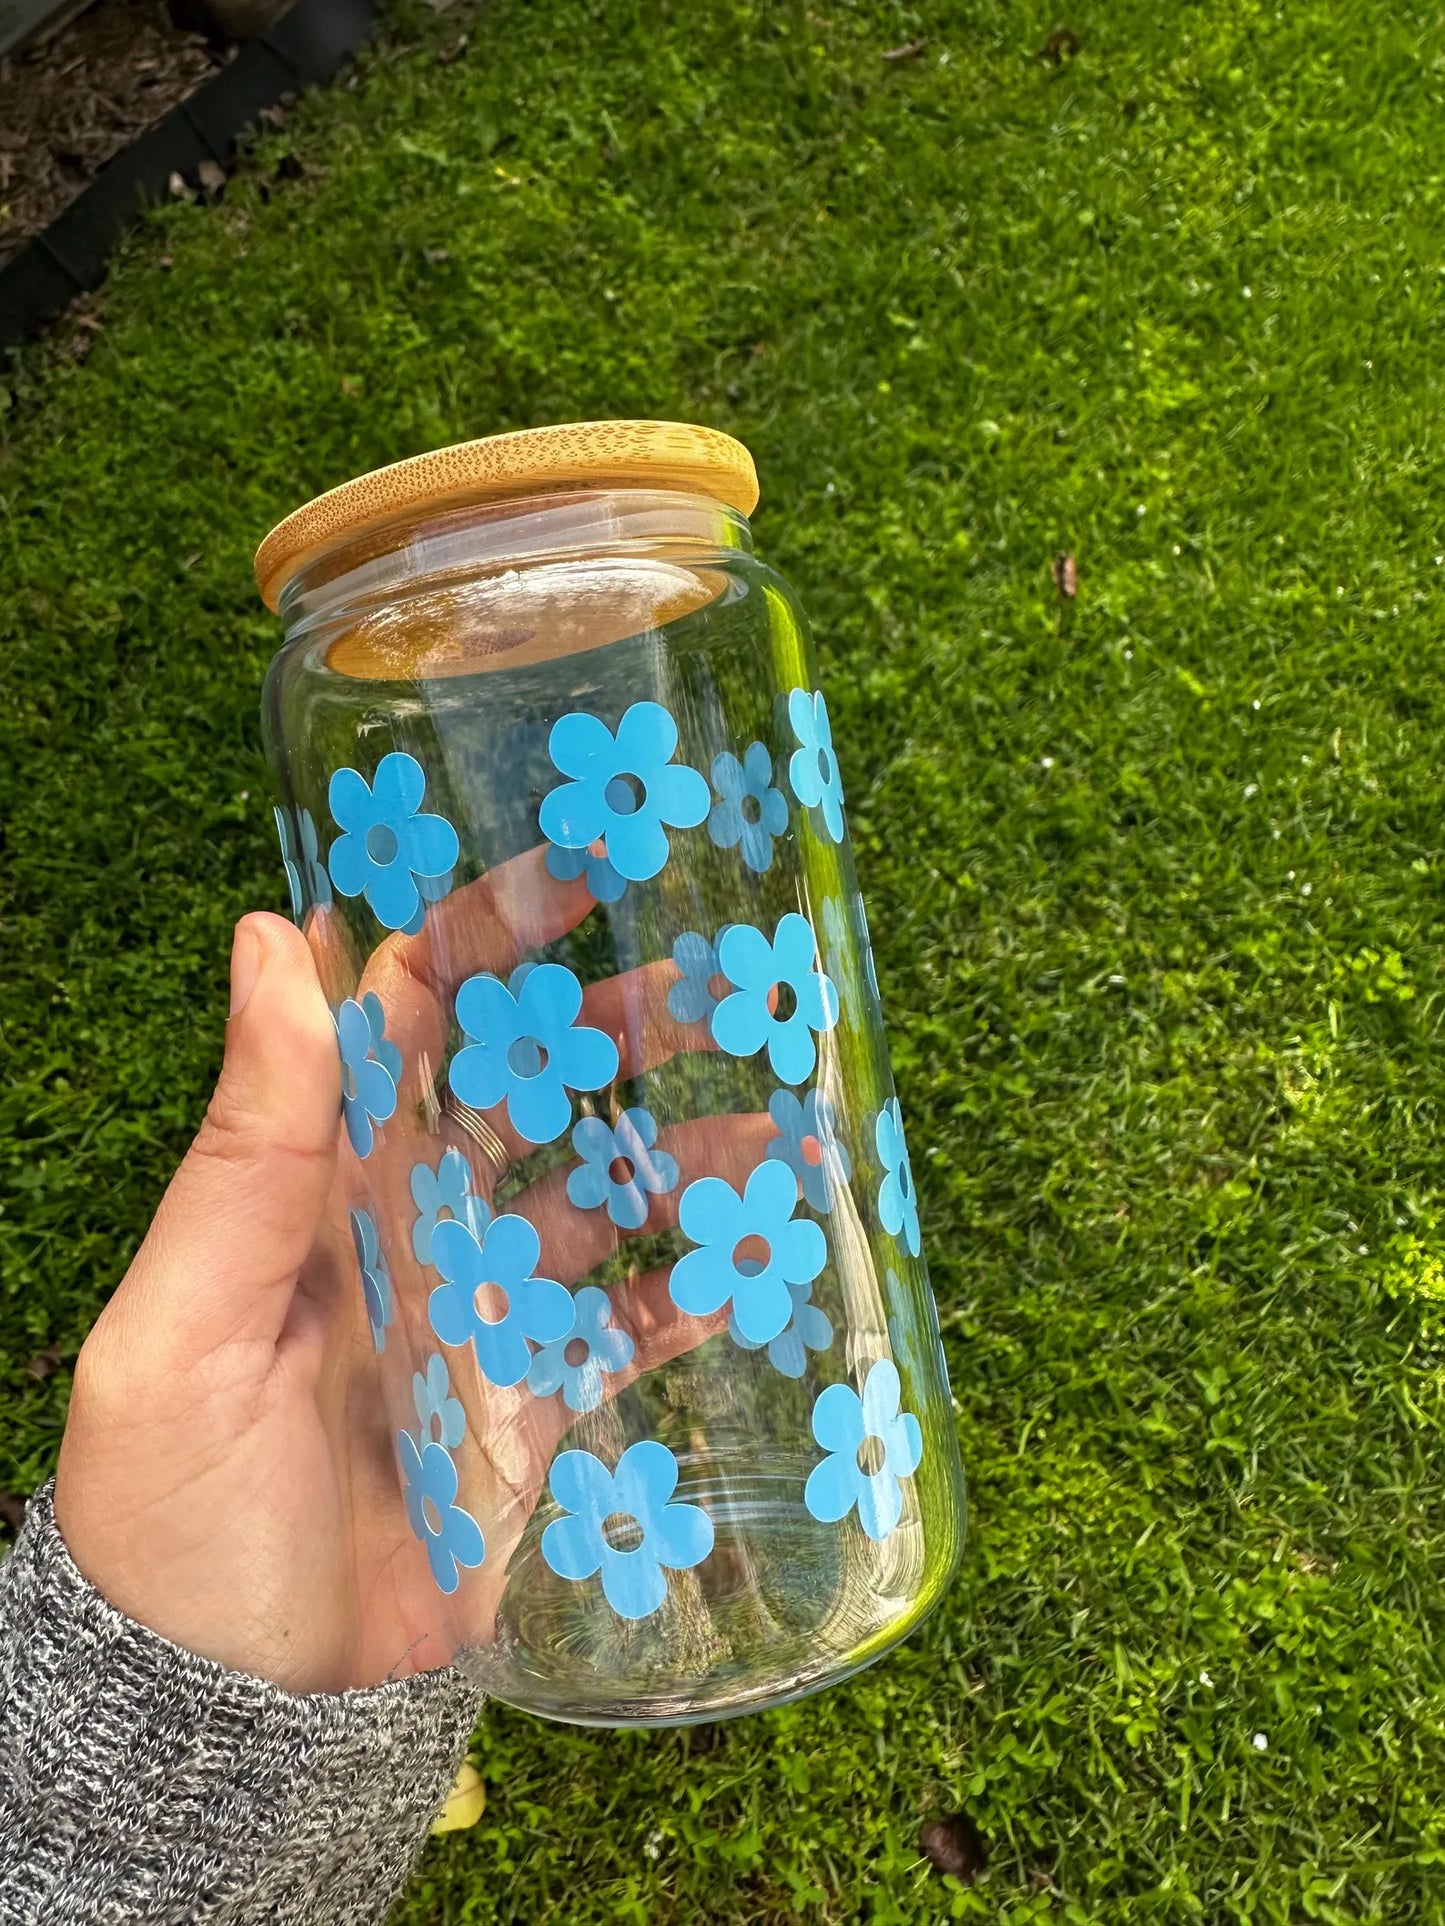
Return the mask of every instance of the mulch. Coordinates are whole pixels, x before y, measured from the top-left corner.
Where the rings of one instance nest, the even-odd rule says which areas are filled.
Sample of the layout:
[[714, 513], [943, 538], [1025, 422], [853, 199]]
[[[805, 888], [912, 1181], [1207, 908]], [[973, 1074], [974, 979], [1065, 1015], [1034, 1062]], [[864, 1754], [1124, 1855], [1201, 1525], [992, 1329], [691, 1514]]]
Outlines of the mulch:
[[177, 29], [163, 0], [100, 0], [47, 39], [0, 60], [0, 268], [68, 206], [113, 156], [131, 144], [223, 66], [231, 53], [200, 34]]

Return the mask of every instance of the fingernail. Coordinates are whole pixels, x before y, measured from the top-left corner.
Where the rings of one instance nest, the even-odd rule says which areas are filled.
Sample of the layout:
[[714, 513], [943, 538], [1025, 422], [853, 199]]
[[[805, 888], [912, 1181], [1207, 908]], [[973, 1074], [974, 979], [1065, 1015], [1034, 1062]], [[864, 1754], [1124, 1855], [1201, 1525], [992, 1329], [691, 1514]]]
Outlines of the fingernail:
[[241, 1011], [253, 991], [262, 964], [263, 946], [254, 930], [244, 921], [237, 925], [233, 941], [230, 968], [230, 1016], [234, 1017]]

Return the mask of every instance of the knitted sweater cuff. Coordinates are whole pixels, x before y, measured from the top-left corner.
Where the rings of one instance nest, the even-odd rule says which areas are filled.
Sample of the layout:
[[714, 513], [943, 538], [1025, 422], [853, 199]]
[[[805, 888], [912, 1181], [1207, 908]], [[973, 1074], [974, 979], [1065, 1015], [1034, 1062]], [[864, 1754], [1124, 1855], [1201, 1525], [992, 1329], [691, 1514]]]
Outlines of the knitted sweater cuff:
[[450, 1669], [340, 1695], [299, 1695], [188, 1653], [117, 1612], [79, 1573], [57, 1528], [48, 1484], [33, 1497], [17, 1544], [0, 1566], [0, 1920], [11, 1926], [144, 1922], [152, 1926], [237, 1926], [254, 1921], [356, 1926], [382, 1919], [411, 1870], [460, 1764], [482, 1695]]

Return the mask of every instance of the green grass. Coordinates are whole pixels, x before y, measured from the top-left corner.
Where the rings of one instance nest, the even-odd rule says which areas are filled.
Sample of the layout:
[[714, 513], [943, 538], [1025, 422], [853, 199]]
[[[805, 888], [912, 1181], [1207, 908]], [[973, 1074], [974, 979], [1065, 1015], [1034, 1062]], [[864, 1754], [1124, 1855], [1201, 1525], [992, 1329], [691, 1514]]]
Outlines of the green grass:
[[[213, 208], [174, 207], [126, 250], [88, 360], [32, 351], [20, 363], [3, 464], [0, 747], [9, 826], [0, 1021], [13, 1075], [2, 1102], [0, 1484], [28, 1490], [54, 1463], [68, 1381], [22, 1368], [52, 1338], [73, 1349], [125, 1263], [217, 1065], [229, 920], [282, 897], [258, 744], [257, 687], [276, 634], [249, 587], [250, 548], [304, 494], [377, 462], [472, 433], [603, 414], [711, 420], [746, 439], [762, 471], [759, 548], [798, 583], [820, 638], [958, 1400], [975, 1517], [962, 1579], [929, 1627], [871, 1673], [806, 1705], [698, 1736], [578, 1733], [492, 1710], [477, 1740], [491, 1803], [478, 1830], [432, 1845], [400, 1919], [422, 1922], [1382, 1921], [1444, 1921], [1445, 1165], [1441, 326], [1445, 318], [1445, 30], [1423, 0], [1077, 6], [1078, 58], [1042, 62], [1054, 1], [499, 2], [485, 12], [401, 13], [352, 90], [309, 99]], [[919, 1860], [919, 1821], [962, 1806], [990, 1845], [988, 1873], [966, 1890]], [[1079, 599], [1061, 615], [1047, 563], [1077, 553]]]

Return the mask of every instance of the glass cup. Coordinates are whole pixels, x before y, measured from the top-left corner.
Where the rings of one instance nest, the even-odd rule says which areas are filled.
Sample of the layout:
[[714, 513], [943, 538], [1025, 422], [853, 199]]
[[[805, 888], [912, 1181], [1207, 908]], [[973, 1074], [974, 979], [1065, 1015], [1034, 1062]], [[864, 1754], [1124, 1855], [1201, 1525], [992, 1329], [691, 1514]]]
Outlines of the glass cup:
[[423, 456], [334, 490], [281, 524], [257, 555], [258, 580], [287, 629], [263, 698], [286, 876], [336, 1018], [343, 1076], [342, 1170], [357, 1328], [372, 1389], [377, 1458], [395, 1464], [398, 1581], [411, 1588], [419, 1637], [503, 1701], [549, 1717], [596, 1725], [691, 1723], [781, 1703], [856, 1671], [901, 1638], [942, 1595], [961, 1549], [965, 1505], [948, 1381], [828, 715], [803, 617], [789, 585], [755, 557], [747, 518], [758, 492], [747, 451], [713, 430], [610, 422], [507, 436]]

